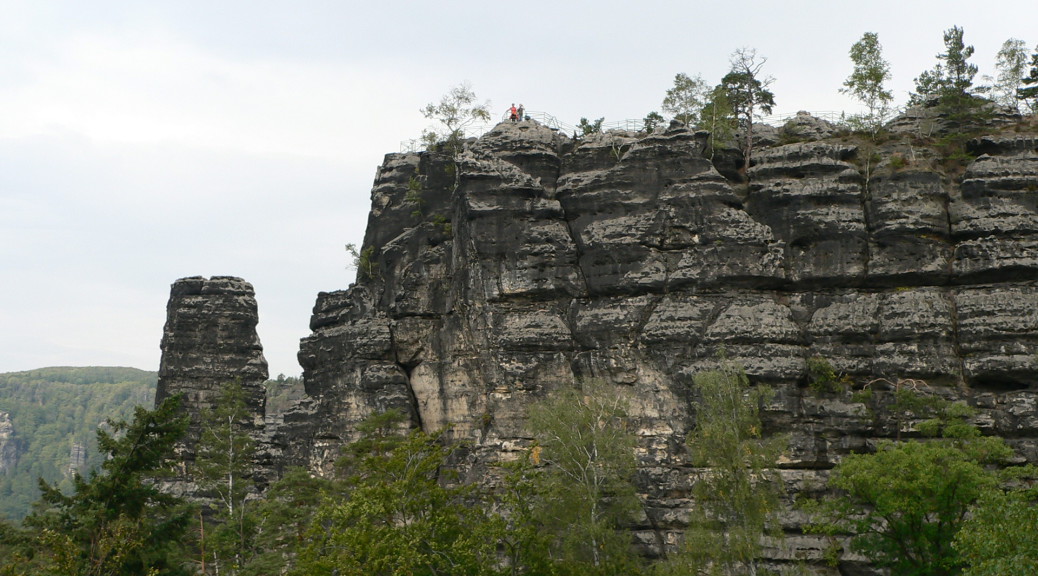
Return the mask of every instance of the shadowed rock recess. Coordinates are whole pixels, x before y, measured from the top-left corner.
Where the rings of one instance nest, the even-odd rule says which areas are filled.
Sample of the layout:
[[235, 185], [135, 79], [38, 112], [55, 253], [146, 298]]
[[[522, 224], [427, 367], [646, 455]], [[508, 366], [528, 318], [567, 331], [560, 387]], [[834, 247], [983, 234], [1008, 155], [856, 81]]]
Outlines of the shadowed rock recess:
[[[777, 392], [763, 413], [768, 433], [788, 433], [791, 445], [781, 461], [789, 494], [818, 488], [843, 455], [866, 449], [878, 438], [915, 435], [914, 428], [884, 412], [898, 379], [924, 379], [933, 392], [980, 408], [975, 423], [986, 433], [1004, 436], [1023, 458], [1038, 463], [1038, 136], [1005, 131], [970, 142], [976, 158], [957, 171], [940, 168], [926, 144], [892, 144], [874, 150], [866, 141], [834, 137], [757, 149], [745, 184], [727, 180], [704, 154], [707, 135], [676, 126], [655, 134], [609, 133], [573, 139], [528, 120], [502, 124], [467, 145], [456, 161], [435, 153], [388, 154], [376, 176], [358, 280], [347, 290], [320, 294], [299, 353], [308, 398], [265, 431], [269, 452], [280, 467], [295, 464], [326, 471], [367, 415], [393, 407], [411, 415], [414, 424], [432, 432], [450, 426], [448, 436], [472, 446], [463, 468], [474, 481], [488, 473], [487, 463], [514, 457], [532, 441], [524, 420], [529, 406], [550, 391], [590, 377], [612, 384], [629, 398], [637, 437], [645, 516], [632, 528], [649, 556], [676, 542], [688, 516], [692, 469], [683, 439], [695, 423], [694, 374], [716, 367], [720, 353], [741, 364], [754, 384], [770, 384]], [[817, 392], [808, 387], [807, 359], [816, 356], [874, 393], [869, 406], [852, 400], [852, 390]], [[783, 519], [789, 538], [767, 552], [775, 560], [820, 560], [826, 541], [798, 533], [804, 516], [790, 509]]]

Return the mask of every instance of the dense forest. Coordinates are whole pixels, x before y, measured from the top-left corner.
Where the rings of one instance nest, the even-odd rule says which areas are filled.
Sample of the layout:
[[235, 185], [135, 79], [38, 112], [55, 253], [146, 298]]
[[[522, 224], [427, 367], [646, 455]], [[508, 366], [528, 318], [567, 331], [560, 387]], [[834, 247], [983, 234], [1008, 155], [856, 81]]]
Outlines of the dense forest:
[[998, 437], [983, 437], [967, 420], [975, 414], [966, 404], [917, 393], [904, 395], [916, 411], [932, 416], [918, 425], [928, 439], [880, 442], [875, 453], [852, 455], [833, 470], [830, 495], [804, 499], [796, 507], [812, 518], [808, 529], [832, 537], [832, 564], [822, 566], [793, 561], [777, 566], [762, 558], [763, 547], [784, 539], [778, 526], [783, 488], [775, 472], [786, 438], [763, 435], [759, 412], [771, 390], [751, 385], [740, 366], [724, 361], [718, 370], [700, 373], [694, 380], [700, 397], [698, 422], [686, 441], [697, 465], [696, 500], [683, 543], [659, 559], [643, 556], [627, 529], [639, 520], [640, 503], [635, 488], [635, 440], [623, 391], [599, 381], [584, 381], [576, 388], [560, 390], [530, 408], [529, 424], [537, 441], [529, 451], [491, 471], [494, 481], [468, 484], [455, 474], [467, 447], [408, 426], [405, 416], [391, 411], [373, 416], [360, 427], [361, 437], [344, 450], [333, 474], [316, 478], [304, 470], [288, 471], [258, 499], [251, 473], [256, 447], [243, 426], [249, 419], [240, 384], [227, 383], [212, 408], [200, 414], [203, 429], [192, 474], [203, 496], [191, 502], [160, 490], [163, 475], [179, 465], [172, 448], [188, 427], [175, 395], [154, 410], [137, 407], [132, 418], [98, 430], [98, 447], [105, 456], [99, 471], [74, 479], [71, 492], [46, 484], [40, 499], [21, 527], [0, 521], [0, 575], [77, 574], [146, 575], [229, 574], [248, 575], [407, 574], [665, 576], [686, 575], [831, 574], [845, 546], [895, 575], [929, 576], [1031, 574], [1038, 568], [1034, 468], [1014, 462], [1013, 451]]
[[0, 477], [0, 518], [19, 519], [28, 514], [32, 502], [39, 497], [38, 481], [39, 477], [65, 490], [72, 489], [72, 472], [84, 473], [100, 466], [103, 456], [98, 450], [97, 431], [109, 419], [124, 419], [131, 416], [136, 405], [153, 405], [157, 373], [132, 368], [110, 367], [48, 367], [29, 371], [0, 374], [0, 412], [8, 413], [13, 429], [12, 446], [7, 453], [14, 458], [9, 469], [4, 469]]
[[[22, 372], [0, 373], [0, 413], [6, 413], [14, 433], [8, 438], [0, 437], [0, 519], [21, 520], [30, 510], [32, 504], [40, 495], [38, 484], [40, 478], [66, 492], [73, 488], [73, 471], [85, 476], [100, 465], [104, 457], [99, 451], [96, 432], [110, 420], [122, 420], [132, 417], [135, 406], [153, 406], [157, 377], [157, 372], [121, 367], [49, 367]], [[268, 413], [279, 413], [303, 395], [300, 378], [280, 375], [266, 383]]]

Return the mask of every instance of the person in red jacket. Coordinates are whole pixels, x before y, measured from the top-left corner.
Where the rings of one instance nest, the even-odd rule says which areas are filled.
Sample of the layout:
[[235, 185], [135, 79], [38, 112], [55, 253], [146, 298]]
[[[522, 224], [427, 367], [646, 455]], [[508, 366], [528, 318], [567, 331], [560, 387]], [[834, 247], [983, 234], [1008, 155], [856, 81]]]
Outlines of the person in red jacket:
[[514, 103], [513, 102], [509, 110], [510, 116], [510, 121], [514, 123], [518, 121], [518, 113]]

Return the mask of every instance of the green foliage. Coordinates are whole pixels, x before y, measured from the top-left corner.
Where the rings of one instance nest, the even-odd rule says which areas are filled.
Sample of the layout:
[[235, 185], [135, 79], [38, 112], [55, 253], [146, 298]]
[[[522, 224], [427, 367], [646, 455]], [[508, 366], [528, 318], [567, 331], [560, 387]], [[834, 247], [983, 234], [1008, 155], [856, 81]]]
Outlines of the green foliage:
[[896, 171], [901, 170], [908, 166], [910, 162], [904, 155], [899, 153], [896, 153], [891, 156], [890, 161], [890, 166], [892, 170]]
[[[935, 418], [920, 426], [932, 435], [941, 434], [943, 438], [921, 441], [880, 443], [875, 453], [849, 455], [834, 470], [828, 486], [841, 492], [835, 497], [808, 505], [817, 521], [809, 530], [832, 535], [850, 533], [852, 550], [865, 555], [882, 567], [889, 568], [893, 576], [943, 576], [960, 573], [964, 560], [952, 545], [971, 505], [984, 494], [996, 487], [999, 477], [985, 465], [1006, 459], [1013, 453], [1000, 438], [981, 437], [976, 429], [965, 422], [971, 411], [962, 403], [944, 403]], [[924, 405], [916, 394], [914, 410]], [[905, 394], [906, 402], [913, 396]]]
[[939, 137], [935, 144], [937, 149], [940, 154], [946, 170], [953, 171], [960, 171], [976, 158], [966, 150], [966, 144], [972, 137], [970, 133], [952, 132]]
[[687, 440], [694, 463], [705, 468], [693, 488], [698, 509], [694, 511], [685, 539], [684, 549], [672, 563], [704, 573], [723, 575], [757, 573], [761, 551], [761, 539], [766, 535], [778, 536], [781, 532], [777, 519], [782, 482], [777, 473], [777, 459], [788, 444], [785, 437], [764, 438], [759, 412], [761, 404], [770, 396], [770, 389], [751, 386], [742, 368], [725, 360], [719, 369], [697, 374], [694, 380], [697, 390], [696, 426]]
[[708, 148], [708, 157], [712, 159], [718, 147], [725, 147], [734, 145], [738, 122], [733, 108], [729, 100], [727, 92], [723, 86], [719, 85], [710, 92], [700, 112], [698, 125], [711, 133]]
[[283, 374], [279, 374], [275, 379], [268, 380], [263, 384], [266, 391], [266, 400], [265, 407], [267, 415], [283, 413], [306, 395], [301, 377], [287, 377]]
[[263, 498], [250, 507], [247, 513], [254, 532], [252, 536], [250, 554], [239, 571], [239, 576], [267, 576], [273, 574], [282, 574], [295, 567], [296, 551], [302, 548], [315, 515], [321, 502], [341, 493], [337, 492], [333, 481], [313, 476], [305, 469], [296, 468], [288, 470], [280, 480], [269, 487]]
[[357, 260], [357, 269], [362, 278], [371, 279], [375, 279], [380, 276], [378, 263], [375, 258], [377, 249], [373, 246], [369, 246], [361, 251]]
[[579, 122], [577, 128], [581, 131], [581, 135], [586, 136], [594, 134], [600, 134], [602, 131], [602, 126], [604, 119], [604, 117], [591, 122], [586, 118], [582, 117]]
[[423, 209], [425, 202], [422, 195], [422, 184], [419, 176], [411, 176], [409, 180], [407, 192], [404, 201], [414, 206], [411, 216], [415, 218], [422, 218], [424, 214]]
[[875, 137], [889, 114], [893, 95], [891, 91], [885, 88], [885, 84], [890, 78], [890, 65], [882, 56], [882, 49], [876, 33], [868, 32], [850, 48], [850, 57], [854, 64], [854, 70], [844, 83], [844, 87], [840, 91], [853, 97], [865, 104], [868, 110], [867, 114], [852, 117], [849, 121], [851, 126], [865, 131]]
[[916, 93], [911, 95], [909, 104], [921, 104], [932, 97], [938, 97], [943, 108], [951, 112], [959, 114], [968, 113], [977, 108], [977, 104], [971, 94], [972, 84], [977, 71], [976, 65], [967, 62], [974, 52], [973, 46], [964, 45], [962, 28], [956, 26], [944, 32], [945, 51], [936, 56], [939, 62], [932, 70], [923, 72], [916, 80]]
[[377, 279], [380, 275], [379, 265], [376, 258], [377, 254], [377, 249], [373, 246], [369, 246], [358, 252], [356, 245], [352, 243], [349, 243], [344, 246], [351, 259], [351, 264], [353, 268], [357, 269], [358, 275], [358, 279]]
[[64, 491], [72, 490], [72, 476], [69, 472], [71, 447], [76, 444], [82, 447], [86, 460], [79, 473], [86, 474], [99, 467], [105, 456], [97, 451], [96, 430], [109, 418], [122, 419], [131, 417], [135, 405], [153, 405], [157, 373], [130, 368], [106, 367], [54, 367], [22, 372], [0, 374], [0, 410], [9, 414], [16, 434], [18, 458], [14, 467], [0, 476], [0, 518], [19, 520], [29, 513], [32, 504], [39, 496], [38, 482], [40, 478]]
[[657, 112], [653, 111], [647, 114], [643, 121], [643, 131], [648, 134], [652, 133], [662, 126], [665, 121], [664, 117]]
[[490, 574], [495, 566], [495, 540], [487, 537], [484, 528], [489, 522], [480, 507], [470, 505], [471, 488], [450, 484], [446, 464], [452, 456], [452, 449], [444, 444], [438, 435], [429, 435], [417, 429], [403, 435], [399, 431], [399, 418], [383, 418], [367, 427], [364, 438], [350, 447], [342, 465], [346, 478], [343, 483], [348, 497], [330, 496], [324, 499], [317, 512], [292, 575], [383, 575]]
[[1033, 492], [1018, 490], [1007, 491], [995, 490], [988, 492], [978, 500], [954, 539], [954, 546], [967, 566], [962, 576], [1000, 576], [1010, 574], [1038, 574], [1038, 503]]
[[1038, 47], [1036, 47], [1034, 54], [1031, 56], [1030, 69], [1027, 75], [1021, 79], [1021, 87], [1017, 89], [1016, 97], [1027, 104], [1029, 112], [1033, 114], [1038, 114]]
[[678, 73], [675, 77], [673, 87], [667, 90], [661, 109], [665, 112], [672, 115], [674, 119], [691, 127], [696, 122], [708, 97], [710, 89], [698, 73], [694, 78], [682, 73]]
[[194, 475], [203, 493], [211, 498], [208, 504], [215, 522], [209, 529], [200, 531], [207, 536], [202, 543], [202, 554], [205, 563], [215, 566], [217, 572], [234, 575], [249, 555], [252, 523], [247, 511], [247, 498], [254, 489], [253, 474], [255, 446], [246, 426], [253, 417], [247, 406], [245, 393], [239, 381], [231, 381], [222, 385], [214, 401], [214, 406], [203, 410], [200, 417], [201, 434], [197, 446]]
[[498, 527], [500, 549], [507, 566], [504, 573], [516, 576], [521, 574], [548, 575], [558, 573], [551, 550], [556, 537], [550, 530], [545, 530], [541, 520], [552, 503], [546, 500], [543, 488], [546, 481], [545, 468], [540, 460], [541, 448], [536, 445], [532, 450], [525, 452], [515, 461], [501, 465], [504, 473], [501, 489], [493, 492], [495, 508], [503, 511]]
[[[189, 517], [188, 510], [178, 498], [163, 493], [154, 483], [154, 478], [173, 466], [173, 447], [187, 429], [187, 419], [177, 415], [180, 398], [169, 398], [153, 411], [137, 407], [132, 423], [110, 421], [111, 431], [98, 430], [99, 449], [107, 456], [99, 472], [92, 472], [88, 480], [76, 475], [72, 494], [67, 496], [50, 484], [41, 481], [42, 496], [33, 513], [25, 519], [25, 525], [33, 531], [31, 564], [24, 567], [25, 573], [36, 574], [87, 575], [98, 574], [156, 576], [186, 574], [181, 565], [183, 554], [182, 547]], [[4, 570], [17, 574], [20, 568], [7, 566]]]
[[536, 485], [537, 503], [533, 516], [551, 538], [547, 554], [554, 559], [555, 573], [596, 575], [633, 574], [639, 570], [639, 564], [631, 549], [630, 535], [623, 529], [640, 505], [633, 482], [635, 467], [635, 438], [628, 428], [627, 403], [616, 387], [597, 381], [584, 381], [580, 388], [560, 389], [530, 409], [530, 424], [541, 449], [534, 457], [546, 465]]
[[745, 137], [743, 146], [744, 170], [749, 170], [753, 145], [753, 122], [758, 111], [770, 115], [775, 104], [773, 93], [768, 88], [774, 79], [768, 77], [762, 77], [760, 72], [767, 59], [758, 56], [755, 49], [741, 48], [731, 55], [731, 70], [722, 78], [721, 85], [726, 94], [727, 100], [737, 118], [742, 121]]
[[422, 139], [429, 148], [442, 141], [444, 151], [455, 158], [461, 151], [465, 128], [479, 122], [490, 122], [489, 101], [482, 104], [477, 103], [476, 95], [466, 82], [451, 88], [441, 99], [439, 103], [429, 103], [420, 111], [426, 118], [438, 121], [445, 129], [441, 131], [427, 130], [423, 132]]
[[808, 386], [812, 391], [822, 394], [839, 392], [846, 389], [854, 383], [847, 375], [841, 374], [837, 374], [828, 360], [821, 356], [816, 355], [807, 359]]
[[1023, 40], [1012, 38], [1005, 41], [996, 56], [996, 68], [998, 72], [994, 87], [995, 101], [1001, 104], [1019, 112], [1019, 101], [1017, 97], [1022, 81], [1027, 70], [1028, 54]]
[[445, 215], [441, 213], [435, 213], [430, 218], [430, 222], [440, 230], [443, 234], [448, 236], [452, 235], [453, 231], [452, 225], [450, 219]]

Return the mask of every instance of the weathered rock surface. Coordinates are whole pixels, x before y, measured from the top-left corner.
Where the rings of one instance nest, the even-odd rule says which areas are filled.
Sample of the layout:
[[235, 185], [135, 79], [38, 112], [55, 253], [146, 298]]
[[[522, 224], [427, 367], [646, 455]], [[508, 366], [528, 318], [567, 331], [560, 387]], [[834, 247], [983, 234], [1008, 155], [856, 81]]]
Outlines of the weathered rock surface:
[[[788, 433], [792, 442], [782, 461], [784, 480], [793, 492], [815, 489], [844, 454], [867, 449], [879, 438], [914, 434], [914, 427], [883, 412], [898, 382], [912, 378], [942, 397], [965, 400], [981, 411], [975, 422], [987, 433], [1005, 435], [1025, 458], [1038, 462], [1038, 151], [1035, 135], [991, 136], [970, 143], [979, 156], [959, 179], [918, 166], [877, 171], [859, 145], [832, 139], [773, 146], [755, 152], [746, 185], [730, 183], [702, 154], [706, 137], [679, 127], [645, 136], [611, 132], [576, 141], [531, 121], [502, 125], [468, 145], [457, 161], [432, 153], [388, 154], [376, 177], [364, 247], [371, 258], [348, 290], [319, 294], [299, 356], [308, 398], [271, 434], [279, 465], [298, 464], [325, 471], [370, 413], [394, 408], [410, 414], [414, 425], [431, 430], [450, 426], [449, 437], [472, 444], [469, 474], [478, 479], [489, 462], [509, 458], [529, 444], [526, 408], [549, 392], [584, 378], [601, 378], [629, 398], [638, 437], [646, 521], [633, 529], [650, 554], [677, 540], [688, 516], [690, 467], [683, 439], [694, 423], [694, 374], [715, 366], [720, 352], [743, 365], [753, 382], [772, 385], [777, 393], [765, 411], [767, 430]], [[874, 395], [869, 407], [852, 399], [850, 390], [821, 394], [807, 388], [807, 359], [819, 355]], [[826, 543], [797, 533], [803, 518], [790, 510], [783, 523], [794, 537], [773, 551], [774, 561], [820, 560]], [[170, 335], [174, 317], [203, 316], [204, 299], [193, 295], [171, 308]], [[183, 388], [204, 398], [205, 386], [180, 384], [163, 368], [159, 391]], [[168, 336], [170, 351], [201, 370], [218, 363], [179, 352], [180, 337]], [[799, 120], [827, 137], [822, 123]], [[847, 556], [847, 566], [860, 566], [862, 558]], [[918, 128], [918, 117], [898, 124]], [[244, 354], [238, 370], [252, 365]]]
[[[254, 418], [242, 425], [262, 439], [265, 396], [264, 382], [268, 379], [267, 365], [257, 333], [258, 310], [252, 285], [239, 278], [215, 276], [211, 278], [194, 277], [177, 280], [172, 286], [161, 346], [162, 351], [156, 393], [156, 404], [175, 394], [182, 394], [181, 406], [192, 418], [185, 440], [178, 449], [187, 471], [195, 457], [195, 446], [200, 434], [199, 421], [202, 411], [213, 407], [221, 386], [229, 382], [239, 382], [245, 394], [245, 401]], [[189, 477], [181, 477], [179, 490], [191, 492]]]
[[18, 441], [13, 424], [10, 417], [10, 414], [4, 411], [0, 411], [0, 474], [3, 474], [10, 470], [13, 470], [17, 463], [18, 453]]

